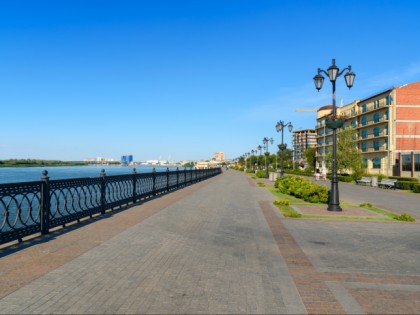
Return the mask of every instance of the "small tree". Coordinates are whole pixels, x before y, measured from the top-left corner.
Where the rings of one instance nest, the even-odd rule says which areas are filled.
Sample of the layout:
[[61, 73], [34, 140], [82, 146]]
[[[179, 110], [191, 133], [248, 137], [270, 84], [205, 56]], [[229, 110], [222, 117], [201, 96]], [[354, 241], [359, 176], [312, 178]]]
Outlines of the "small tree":
[[316, 157], [316, 148], [314, 147], [310, 147], [306, 149], [304, 153], [305, 154], [305, 158], [307, 162], [307, 169], [310, 169], [308, 170], [313, 171], [315, 169]]
[[[337, 134], [337, 142], [336, 161], [337, 171], [340, 173], [351, 171], [354, 178], [358, 178], [365, 173], [365, 167], [363, 163], [363, 159], [361, 153], [357, 147], [356, 138], [356, 132], [353, 128], [349, 127], [342, 130]], [[330, 150], [326, 156], [326, 161], [328, 168], [332, 169], [332, 150]]]

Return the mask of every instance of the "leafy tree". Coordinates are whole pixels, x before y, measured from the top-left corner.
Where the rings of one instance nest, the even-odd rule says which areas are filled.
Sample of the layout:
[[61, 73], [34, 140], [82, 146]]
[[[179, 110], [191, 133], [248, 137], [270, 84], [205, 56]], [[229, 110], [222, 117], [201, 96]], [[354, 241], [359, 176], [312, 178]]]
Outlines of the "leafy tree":
[[305, 154], [305, 158], [307, 162], [307, 169], [311, 170], [312, 171], [314, 170], [316, 161], [316, 148], [314, 147], [310, 147], [306, 149], [304, 153]]
[[[365, 167], [363, 163], [363, 159], [361, 153], [357, 147], [356, 138], [356, 132], [353, 128], [349, 127], [340, 131], [337, 135], [337, 141], [336, 160], [337, 170], [339, 173], [343, 173], [347, 171], [351, 171], [354, 178], [359, 177], [365, 173]], [[332, 148], [326, 156], [326, 162], [329, 169], [332, 169]]]

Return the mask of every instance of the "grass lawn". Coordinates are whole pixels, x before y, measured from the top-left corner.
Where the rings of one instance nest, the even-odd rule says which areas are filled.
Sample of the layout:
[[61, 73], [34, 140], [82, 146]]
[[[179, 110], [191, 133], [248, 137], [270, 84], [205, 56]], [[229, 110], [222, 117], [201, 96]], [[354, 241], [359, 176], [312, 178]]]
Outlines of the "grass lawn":
[[379, 214], [383, 215], [385, 217], [377, 217], [355, 216], [342, 216], [316, 215], [310, 215], [302, 214], [293, 209], [292, 205], [318, 206], [321, 204], [316, 204], [310, 203], [292, 196], [280, 193], [277, 188], [271, 187], [266, 187], [272, 194], [282, 201], [286, 201], [289, 203], [285, 205], [276, 205], [285, 217], [293, 218], [316, 219], [323, 219], [346, 220], [371, 221], [387, 221], [398, 220], [395, 218], [401, 215], [375, 207], [369, 204], [364, 204], [358, 205], [341, 199], [339, 204], [343, 207], [360, 207]]

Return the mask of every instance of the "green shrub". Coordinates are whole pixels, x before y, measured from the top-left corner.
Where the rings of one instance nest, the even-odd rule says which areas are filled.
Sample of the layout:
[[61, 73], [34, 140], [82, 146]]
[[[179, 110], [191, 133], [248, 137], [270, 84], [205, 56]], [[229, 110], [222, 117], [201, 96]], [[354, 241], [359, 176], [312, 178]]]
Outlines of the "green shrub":
[[364, 203], [360, 204], [360, 208], [361, 207], [369, 208], [372, 207], [372, 204], [368, 203]]
[[413, 188], [416, 184], [415, 182], [409, 181], [399, 181], [396, 183], [398, 188], [402, 190], [413, 190]]
[[260, 170], [256, 172], [255, 176], [258, 178], [266, 178], [266, 171], [264, 170]]
[[288, 206], [290, 204], [288, 200], [277, 200], [273, 202], [275, 205], [279, 205]]
[[397, 179], [399, 183], [400, 182], [411, 182], [418, 183], [418, 179], [417, 178], [407, 177], [390, 176], [388, 177], [391, 179]]
[[305, 176], [312, 176], [313, 174], [313, 172], [309, 170], [297, 170], [289, 169], [285, 169], [284, 172], [285, 174], [289, 174]]
[[325, 186], [321, 186], [316, 184], [311, 181], [307, 180], [302, 177], [292, 176], [284, 176], [286, 177], [281, 177], [276, 180], [276, 184], [278, 188], [281, 193], [291, 195], [304, 200], [308, 202], [315, 203], [328, 203], [328, 190]]
[[394, 217], [395, 220], [411, 222], [415, 222], [415, 219], [410, 215], [406, 213], [404, 213], [400, 215]]
[[420, 184], [416, 184], [412, 186], [412, 191], [415, 193], [420, 193]]
[[261, 182], [259, 182], [256, 184], [260, 187], [265, 187], [265, 184]]

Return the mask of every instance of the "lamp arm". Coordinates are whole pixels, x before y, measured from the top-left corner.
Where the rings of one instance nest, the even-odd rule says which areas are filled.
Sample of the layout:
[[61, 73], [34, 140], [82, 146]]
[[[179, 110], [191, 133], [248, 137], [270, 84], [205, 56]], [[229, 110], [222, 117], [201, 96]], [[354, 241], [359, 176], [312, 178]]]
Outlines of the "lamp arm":
[[318, 68], [318, 74], [320, 74], [322, 72], [323, 73], [327, 76], [329, 76], [328, 72], [325, 71], [325, 70]]
[[337, 77], [341, 76], [344, 72], [344, 71], [349, 70], [347, 71], [351, 71], [351, 66], [345, 68], [337, 74]]

